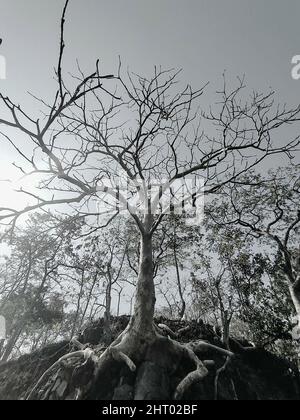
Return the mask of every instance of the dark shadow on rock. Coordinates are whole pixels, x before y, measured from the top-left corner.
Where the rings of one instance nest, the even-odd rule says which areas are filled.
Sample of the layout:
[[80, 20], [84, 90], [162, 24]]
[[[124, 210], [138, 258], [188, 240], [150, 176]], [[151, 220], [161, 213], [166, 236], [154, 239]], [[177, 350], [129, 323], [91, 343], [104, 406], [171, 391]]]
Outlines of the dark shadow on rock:
[[[149, 346], [145, 359], [138, 367], [135, 373], [130, 372], [126, 365], [112, 361], [108, 374], [96, 381], [85, 399], [92, 400], [129, 400], [136, 399], [159, 400], [167, 400], [171, 399], [177, 386], [187, 373], [196, 368], [191, 361], [180, 348], [170, 346], [170, 340], [166, 337], [155, 342]], [[264, 350], [256, 349], [249, 351], [243, 351], [237, 346], [237, 355], [226, 371], [220, 375], [218, 390], [218, 400], [300, 400], [300, 386], [299, 373], [295, 367], [289, 362]], [[70, 351], [70, 346], [68, 342], [62, 342], [53, 344], [33, 353], [0, 365], [0, 400], [7, 400], [24, 399], [28, 393], [44, 372], [61, 357]], [[213, 400], [215, 395], [214, 381], [216, 372], [224, 363], [224, 357], [212, 351], [205, 351], [198, 355], [203, 360], [213, 360], [216, 364], [209, 367], [209, 374], [203, 382], [195, 384], [188, 389], [183, 397], [186, 400]], [[205, 340], [213, 344], [220, 345], [219, 337], [215, 333], [212, 327], [201, 322], [194, 321], [190, 322], [171, 320], [160, 318], [155, 322], [166, 324], [175, 332], [182, 328], [189, 327], [177, 340], [183, 343], [200, 340]], [[102, 320], [93, 323], [80, 334], [79, 339], [82, 343], [94, 346], [102, 342], [104, 325]], [[126, 328], [130, 317], [124, 316], [113, 319], [112, 328], [113, 340]]]

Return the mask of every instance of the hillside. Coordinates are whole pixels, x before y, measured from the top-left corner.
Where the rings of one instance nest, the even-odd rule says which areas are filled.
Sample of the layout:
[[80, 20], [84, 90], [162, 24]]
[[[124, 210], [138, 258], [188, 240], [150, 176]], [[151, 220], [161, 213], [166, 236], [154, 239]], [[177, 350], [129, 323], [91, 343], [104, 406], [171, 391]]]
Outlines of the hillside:
[[[231, 345], [235, 355], [234, 359], [230, 362], [225, 371], [220, 373], [218, 384], [218, 400], [300, 400], [300, 378], [295, 368], [289, 362], [263, 350], [256, 349], [242, 350], [241, 343], [232, 340]], [[99, 378], [83, 399], [102, 400], [129, 400], [133, 399], [146, 400], [170, 400], [178, 383], [191, 369], [191, 363], [183, 356], [174, 361], [174, 354], [170, 354], [161, 346], [149, 346], [144, 362], [137, 368], [137, 372], [133, 373], [126, 367], [122, 367], [121, 376], [113, 374], [117, 364], [111, 371], [111, 377]], [[61, 342], [15, 360], [0, 365], [0, 400], [6, 400], [25, 399], [32, 388], [44, 372], [61, 357], [70, 351], [70, 344], [66, 342]], [[183, 395], [183, 400], [212, 400], [216, 398], [216, 372], [224, 365], [225, 357], [210, 350], [199, 353], [200, 360], [205, 360], [210, 374], [202, 381], [191, 386]], [[212, 327], [201, 322], [170, 321], [158, 318], [157, 323], [163, 323], [169, 327], [175, 332], [183, 328], [183, 334], [177, 339], [182, 343], [194, 342], [201, 339], [219, 347], [221, 344]], [[103, 320], [99, 320], [84, 331], [79, 338], [80, 342], [94, 348], [101, 343], [103, 331]], [[113, 320], [113, 335], [118, 335], [124, 328], [128, 321], [128, 317], [120, 317]], [[84, 381], [84, 377], [88, 374], [88, 369], [81, 371], [75, 369], [72, 373], [72, 380], [78, 383]], [[35, 394], [33, 399], [39, 399], [40, 395]], [[57, 399], [64, 399], [64, 392], [62, 398], [56, 395]]]

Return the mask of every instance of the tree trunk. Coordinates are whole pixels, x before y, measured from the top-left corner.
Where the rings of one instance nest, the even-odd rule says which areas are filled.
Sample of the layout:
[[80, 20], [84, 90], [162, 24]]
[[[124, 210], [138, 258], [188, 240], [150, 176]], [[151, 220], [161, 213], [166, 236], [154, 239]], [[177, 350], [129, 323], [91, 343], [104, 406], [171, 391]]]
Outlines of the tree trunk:
[[1, 356], [1, 362], [6, 362], [9, 358], [14, 349], [15, 346], [22, 333], [25, 326], [26, 326], [27, 320], [25, 315], [24, 318], [19, 324], [16, 328], [3, 350], [3, 354]]
[[82, 271], [82, 275], [81, 279], [80, 290], [77, 299], [76, 311], [72, 329], [71, 332], [71, 339], [74, 337], [76, 330], [78, 327], [78, 320], [80, 309], [81, 303], [81, 299], [83, 294], [84, 280], [84, 271]]
[[3, 351], [5, 340], [6, 339], [0, 339], [0, 359], [1, 361], [1, 356]]
[[133, 329], [140, 335], [145, 336], [153, 334], [153, 322], [156, 298], [155, 297], [154, 275], [153, 266], [153, 257], [152, 236], [150, 232], [153, 221], [153, 216], [149, 214], [145, 216], [144, 225], [145, 231], [141, 236], [139, 270], [138, 279], [133, 313], [129, 327]]
[[[293, 338], [296, 340], [300, 340], [300, 282], [298, 279], [298, 281], [289, 287], [291, 296], [296, 310], [298, 324], [293, 331]], [[298, 355], [298, 367], [300, 370], [300, 352]]]
[[186, 303], [184, 297], [181, 283], [180, 272], [177, 255], [175, 240], [175, 236], [174, 239], [174, 245], [173, 249], [174, 253], [174, 257], [176, 272], [177, 283], [179, 295], [181, 303], [181, 307], [179, 313], [180, 320], [181, 319], [183, 319], [185, 314], [186, 308]]
[[138, 280], [133, 314], [131, 323], [135, 330], [141, 332], [152, 331], [155, 305], [155, 292], [153, 274], [153, 272], [152, 238], [148, 233], [141, 238], [141, 246], [139, 270]]
[[229, 315], [228, 311], [224, 310], [223, 313], [221, 310], [222, 328], [222, 341], [228, 350], [230, 349], [229, 341], [230, 339], [230, 330], [231, 318]]
[[117, 311], [117, 317], [121, 316], [120, 315], [120, 310], [121, 298], [123, 289], [122, 289], [118, 292], [118, 296]]
[[109, 344], [110, 344], [112, 339], [111, 322], [111, 303], [112, 299], [111, 295], [112, 291], [112, 280], [109, 274], [107, 281], [105, 303], [104, 324], [105, 337], [105, 341]]
[[296, 282], [296, 283], [290, 286], [290, 292], [293, 303], [294, 304], [297, 315], [299, 326], [300, 329], [300, 282]]

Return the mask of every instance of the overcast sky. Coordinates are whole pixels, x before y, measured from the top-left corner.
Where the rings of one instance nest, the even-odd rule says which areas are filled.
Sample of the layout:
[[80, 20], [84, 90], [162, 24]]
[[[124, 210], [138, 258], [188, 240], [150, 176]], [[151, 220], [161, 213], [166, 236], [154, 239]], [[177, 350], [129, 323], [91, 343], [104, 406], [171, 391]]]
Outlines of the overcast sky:
[[[71, 0], [66, 29], [67, 53], [67, 67], [70, 71], [74, 70], [76, 57], [88, 70], [97, 58], [101, 59], [104, 68], [111, 72], [116, 68], [118, 54], [132, 70], [141, 73], [149, 72], [155, 64], [184, 68], [186, 79], [196, 85], [208, 80], [213, 81], [217, 80], [224, 69], [233, 75], [246, 73], [249, 83], [255, 87], [266, 87], [270, 85], [278, 89], [284, 99], [293, 101], [299, 99], [300, 83], [292, 80], [290, 76], [292, 55], [300, 54], [300, 30], [299, 26], [300, 0], [153, 0], [149, 1], [139, 0]], [[19, 97], [28, 89], [47, 93], [47, 87], [57, 55], [59, 28], [59, 19], [64, 0], [0, 0], [0, 31], [3, 42], [0, 53], [7, 57], [7, 82], [1, 82], [1, 88]]]
[[[278, 91], [278, 101], [294, 104], [300, 102], [300, 81], [294, 81], [291, 77], [291, 58], [300, 53], [300, 30], [299, 26], [300, 0], [134, 0], [71, 0], [67, 17], [65, 70], [72, 72], [76, 69], [76, 58], [86, 71], [92, 70], [96, 59], [100, 58], [103, 72], [115, 73], [120, 54], [125, 68], [129, 66], [132, 71], [143, 74], [149, 74], [156, 63], [166, 67], [184, 68], [183, 80], [190, 83], [196, 88], [210, 80], [211, 84], [203, 101], [209, 101], [211, 93], [220, 85], [222, 72], [226, 69], [229, 77], [246, 74], [250, 88], [267, 90], [271, 86]], [[31, 99], [25, 93], [30, 91], [44, 98], [53, 98], [53, 68], [56, 62], [59, 43], [59, 20], [64, 0], [0, 0], [0, 38], [4, 38], [0, 50], [0, 55], [5, 56], [7, 64], [7, 80], [0, 80], [0, 90], [34, 111]], [[1, 145], [0, 170], [0, 179], [9, 177], [10, 172], [8, 164], [14, 160], [11, 148]], [[8, 197], [8, 188], [2, 182], [0, 189], [2, 197]]]

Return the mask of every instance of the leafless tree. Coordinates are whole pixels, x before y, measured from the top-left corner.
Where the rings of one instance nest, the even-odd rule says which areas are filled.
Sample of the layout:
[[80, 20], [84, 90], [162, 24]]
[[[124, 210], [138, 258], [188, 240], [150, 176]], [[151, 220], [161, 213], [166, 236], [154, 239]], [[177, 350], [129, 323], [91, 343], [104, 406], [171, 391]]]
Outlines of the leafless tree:
[[[98, 378], [104, 376], [113, 360], [124, 362], [132, 371], [142, 361], [150, 344], [157, 340], [163, 340], [161, 332], [154, 324], [155, 293], [153, 263], [153, 238], [167, 211], [175, 212], [186, 205], [195, 203], [199, 195], [217, 193], [223, 186], [237, 182], [239, 177], [271, 156], [282, 154], [292, 157], [300, 142], [298, 138], [287, 139], [283, 144], [277, 145], [272, 135], [299, 120], [300, 107], [290, 109], [274, 106], [274, 91], [267, 94], [252, 94], [248, 102], [243, 101], [244, 81], [240, 80], [237, 87], [232, 90], [224, 83], [217, 106], [201, 116], [211, 128], [204, 132], [201, 125], [201, 118], [198, 108], [204, 87], [194, 91], [189, 85], [180, 89], [179, 71], [156, 69], [150, 78], [131, 74], [123, 77], [121, 65], [116, 76], [101, 75], [98, 61], [94, 72], [85, 77], [79, 70], [75, 89], [69, 88], [63, 73], [64, 29], [67, 0], [61, 23], [61, 37], [59, 58], [56, 70], [58, 87], [50, 104], [43, 100], [44, 112], [43, 119], [32, 116], [10, 98], [0, 94], [0, 99], [5, 111], [0, 120], [2, 138], [9, 142], [25, 165], [17, 165], [26, 176], [37, 174], [43, 177], [36, 192], [21, 190], [37, 202], [22, 209], [0, 208], [0, 221], [13, 229], [21, 216], [36, 209], [48, 209], [53, 205], [69, 204], [92, 230], [102, 227], [103, 212], [111, 212], [106, 224], [121, 211], [127, 210], [135, 222], [141, 238], [140, 259], [134, 309], [129, 326], [113, 344], [102, 354], [90, 353], [81, 348], [68, 358], [89, 357], [95, 365], [95, 374]], [[207, 369], [191, 348], [169, 341], [170, 352], [181, 351], [193, 360], [196, 369], [181, 380], [175, 393], [175, 398], [180, 398], [191, 384], [207, 375]], [[204, 185], [202, 189], [176, 200], [176, 193], [171, 204], [164, 205], [163, 197], [179, 183], [191, 176], [204, 178]], [[20, 133], [27, 138], [26, 150], [20, 146], [14, 133]], [[40, 385], [47, 377], [47, 371], [31, 392], [29, 398], [33, 398]], [[109, 210], [101, 210], [104, 205], [110, 205]], [[89, 222], [94, 215], [97, 224]], [[82, 387], [77, 397], [81, 399], [83, 391]], [[124, 189], [122, 181], [126, 178], [127, 185]], [[109, 85], [108, 79], [113, 79], [114, 85]], [[50, 368], [56, 370], [60, 363]], [[198, 347], [207, 345], [199, 342]]]

